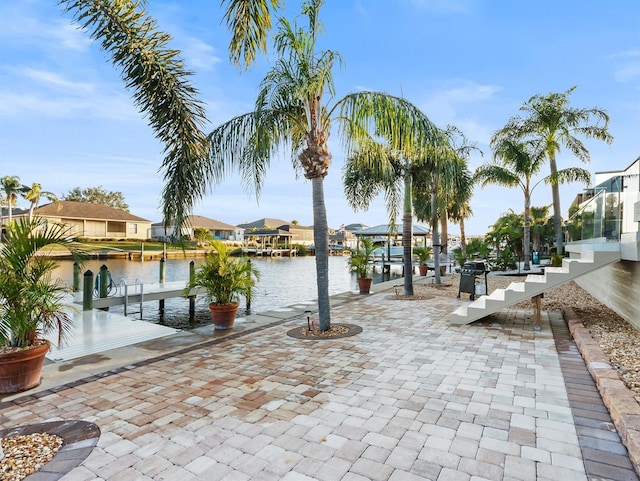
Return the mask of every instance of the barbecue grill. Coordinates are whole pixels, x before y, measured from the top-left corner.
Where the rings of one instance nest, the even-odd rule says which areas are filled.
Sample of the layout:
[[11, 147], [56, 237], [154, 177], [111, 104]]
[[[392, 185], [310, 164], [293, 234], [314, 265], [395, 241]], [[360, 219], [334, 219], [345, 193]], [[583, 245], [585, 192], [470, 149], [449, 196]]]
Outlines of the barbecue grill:
[[[484, 262], [480, 261], [472, 261], [470, 262], [466, 262], [460, 270], [460, 282], [458, 296], [459, 299], [462, 292], [470, 294], [470, 300], [474, 300], [476, 295], [486, 294], [488, 292], [487, 287], [487, 275], [489, 271], [487, 270]], [[484, 273], [484, 285], [476, 282], [476, 278], [482, 275]]]

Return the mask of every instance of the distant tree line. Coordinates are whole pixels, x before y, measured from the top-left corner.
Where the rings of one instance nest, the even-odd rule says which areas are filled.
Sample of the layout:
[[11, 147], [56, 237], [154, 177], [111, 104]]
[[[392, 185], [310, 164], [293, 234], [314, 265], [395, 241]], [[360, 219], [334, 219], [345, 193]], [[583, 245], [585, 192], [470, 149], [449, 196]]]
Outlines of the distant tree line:
[[63, 195], [62, 200], [71, 201], [90, 203], [104, 205], [119, 209], [126, 212], [130, 212], [128, 204], [126, 203], [122, 192], [116, 191], [109, 191], [100, 186], [95, 187], [90, 187], [83, 189], [76, 187], [72, 189], [65, 195]]

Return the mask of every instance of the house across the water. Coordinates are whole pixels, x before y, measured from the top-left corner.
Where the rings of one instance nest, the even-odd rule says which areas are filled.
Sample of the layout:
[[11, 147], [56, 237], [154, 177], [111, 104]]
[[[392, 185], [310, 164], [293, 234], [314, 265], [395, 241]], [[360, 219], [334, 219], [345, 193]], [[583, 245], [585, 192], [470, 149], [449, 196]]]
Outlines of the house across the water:
[[72, 201], [60, 201], [44, 205], [35, 209], [33, 215], [46, 219], [52, 222], [59, 223], [70, 227], [70, 235], [89, 239], [144, 240], [150, 238], [151, 228], [151, 221], [134, 215], [119, 209], [104, 205]]

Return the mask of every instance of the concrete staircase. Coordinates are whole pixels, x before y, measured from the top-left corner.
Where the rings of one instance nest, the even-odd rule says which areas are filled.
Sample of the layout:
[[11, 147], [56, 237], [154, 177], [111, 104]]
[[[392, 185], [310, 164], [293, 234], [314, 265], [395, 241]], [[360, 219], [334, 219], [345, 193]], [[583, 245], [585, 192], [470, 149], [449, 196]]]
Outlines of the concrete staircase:
[[620, 254], [619, 250], [612, 251], [604, 250], [581, 251], [580, 258], [564, 258], [562, 267], [545, 267], [544, 274], [529, 274], [524, 282], [513, 282], [505, 289], [497, 289], [488, 295], [484, 295], [469, 304], [460, 307], [451, 314], [450, 322], [457, 325], [468, 324], [522, 301], [530, 299], [552, 288], [583, 275], [620, 260]]

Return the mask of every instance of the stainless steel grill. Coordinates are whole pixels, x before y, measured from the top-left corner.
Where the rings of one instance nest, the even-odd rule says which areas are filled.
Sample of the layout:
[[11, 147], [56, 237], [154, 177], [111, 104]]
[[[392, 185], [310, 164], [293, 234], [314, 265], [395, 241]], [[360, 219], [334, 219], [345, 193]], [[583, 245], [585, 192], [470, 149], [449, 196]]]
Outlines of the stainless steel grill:
[[[462, 292], [470, 294], [470, 300], [474, 300], [476, 295], [487, 294], [487, 277], [488, 271], [484, 262], [480, 261], [469, 261], [471, 262], [466, 262], [460, 270], [460, 282], [458, 296], [459, 299]], [[483, 275], [484, 273], [484, 285], [476, 282], [476, 277]]]
[[466, 262], [463, 266], [460, 272], [466, 274], [480, 275], [486, 272], [485, 262], [472, 261], [474, 262]]

